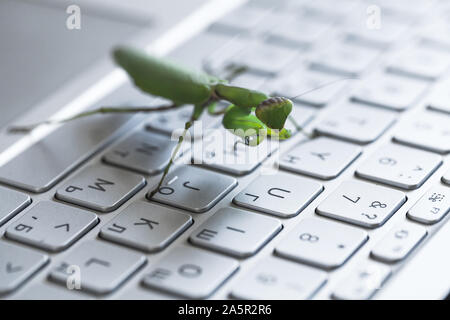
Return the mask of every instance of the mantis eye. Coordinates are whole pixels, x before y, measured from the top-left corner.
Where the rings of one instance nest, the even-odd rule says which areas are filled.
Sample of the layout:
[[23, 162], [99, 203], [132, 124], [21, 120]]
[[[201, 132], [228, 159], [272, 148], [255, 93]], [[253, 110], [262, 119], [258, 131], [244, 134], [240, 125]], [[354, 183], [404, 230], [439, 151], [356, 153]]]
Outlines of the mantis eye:
[[256, 117], [268, 127], [272, 129], [276, 129], [281, 130], [284, 126], [287, 118], [292, 110], [293, 105], [292, 101], [286, 98], [280, 97], [272, 97], [261, 102], [256, 108], [255, 113]]

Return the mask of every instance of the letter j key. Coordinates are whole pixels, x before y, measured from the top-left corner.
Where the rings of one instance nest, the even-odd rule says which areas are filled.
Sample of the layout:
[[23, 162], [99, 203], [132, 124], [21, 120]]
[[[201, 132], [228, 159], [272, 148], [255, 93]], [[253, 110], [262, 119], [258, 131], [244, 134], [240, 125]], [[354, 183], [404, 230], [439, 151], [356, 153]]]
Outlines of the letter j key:
[[225, 175], [213, 172], [190, 165], [188, 166], [181, 166], [177, 168], [168, 175], [157, 193], [151, 199], [151, 200], [197, 213], [201, 213], [210, 209], [237, 185], [236, 179]]

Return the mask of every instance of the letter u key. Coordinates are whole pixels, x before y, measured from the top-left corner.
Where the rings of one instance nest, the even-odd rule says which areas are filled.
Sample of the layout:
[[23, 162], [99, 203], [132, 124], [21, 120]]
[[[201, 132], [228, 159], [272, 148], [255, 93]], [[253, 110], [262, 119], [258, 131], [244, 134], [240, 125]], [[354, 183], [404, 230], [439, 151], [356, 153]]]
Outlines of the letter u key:
[[275, 193], [274, 191], [278, 191], [287, 193], [291, 193], [291, 191], [279, 188], [272, 188], [268, 190], [268, 194], [272, 196], [277, 197], [282, 199], [286, 198], [285, 197]]

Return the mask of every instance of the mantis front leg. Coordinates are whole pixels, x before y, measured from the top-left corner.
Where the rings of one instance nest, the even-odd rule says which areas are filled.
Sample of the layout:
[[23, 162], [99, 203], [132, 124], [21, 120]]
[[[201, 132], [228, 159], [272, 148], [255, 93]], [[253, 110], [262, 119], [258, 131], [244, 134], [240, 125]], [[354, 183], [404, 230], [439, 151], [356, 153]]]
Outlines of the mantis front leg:
[[216, 110], [217, 103], [214, 103], [210, 104], [207, 110], [209, 115], [213, 116], [217, 116], [225, 114], [225, 113], [228, 108], [229, 107], [225, 107], [220, 110]]
[[296, 131], [301, 133], [305, 136], [310, 139], [311, 139], [315, 136], [312, 133], [308, 132], [306, 132], [302, 126], [300, 126], [292, 115], [290, 115], [289, 114], [288, 119], [292, 124], [295, 127]]

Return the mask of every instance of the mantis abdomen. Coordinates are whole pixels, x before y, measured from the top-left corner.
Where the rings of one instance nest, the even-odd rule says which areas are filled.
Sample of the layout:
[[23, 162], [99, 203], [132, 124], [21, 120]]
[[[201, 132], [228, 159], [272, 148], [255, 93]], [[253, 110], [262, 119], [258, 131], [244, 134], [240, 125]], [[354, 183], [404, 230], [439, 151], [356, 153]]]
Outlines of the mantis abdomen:
[[210, 98], [213, 88], [211, 87], [221, 81], [217, 78], [213, 77], [204, 73], [189, 70], [162, 58], [157, 58], [147, 54], [140, 50], [128, 47], [119, 47], [114, 50], [113, 55], [115, 60], [130, 76], [137, 87], [144, 91], [153, 95], [163, 97], [177, 104], [192, 104], [196, 105], [204, 103]]

